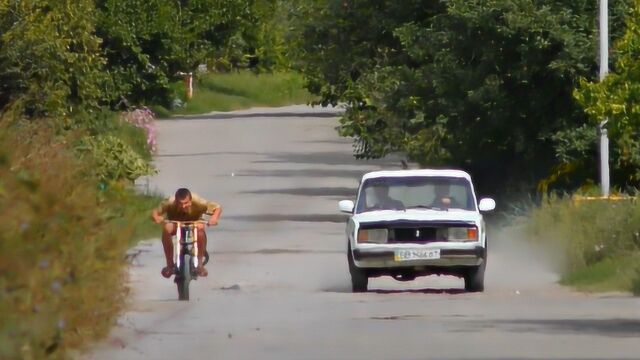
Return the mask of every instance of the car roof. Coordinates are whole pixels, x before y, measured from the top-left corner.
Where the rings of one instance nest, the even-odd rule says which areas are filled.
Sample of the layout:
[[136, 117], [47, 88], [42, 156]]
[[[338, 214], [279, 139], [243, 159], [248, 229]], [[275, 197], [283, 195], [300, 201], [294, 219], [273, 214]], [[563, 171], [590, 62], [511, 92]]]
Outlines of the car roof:
[[447, 177], [464, 178], [471, 181], [470, 175], [466, 172], [461, 170], [447, 169], [414, 169], [410, 170], [391, 170], [375, 171], [364, 174], [362, 180], [373, 179], [371, 178], [394, 177], [411, 177], [415, 176], [436, 177]]

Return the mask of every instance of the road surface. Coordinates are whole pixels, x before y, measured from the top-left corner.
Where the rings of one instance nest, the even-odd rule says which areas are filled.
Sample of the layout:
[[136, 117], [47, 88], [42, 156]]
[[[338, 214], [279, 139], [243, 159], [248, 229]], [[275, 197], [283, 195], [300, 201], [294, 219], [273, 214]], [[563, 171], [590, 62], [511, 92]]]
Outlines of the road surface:
[[586, 295], [560, 287], [546, 260], [549, 255], [532, 248], [518, 238], [518, 228], [491, 228], [485, 293], [463, 293], [463, 280], [449, 277], [426, 277], [405, 284], [383, 277], [370, 281], [370, 293], [351, 294], [345, 251], [344, 218], [337, 210], [337, 201], [354, 197], [359, 177], [368, 170], [400, 168], [400, 162], [393, 159], [381, 161], [356, 161], [351, 154], [351, 141], [337, 137], [335, 113], [302, 107], [289, 107], [278, 109], [263, 109], [159, 122], [159, 153], [156, 163], [160, 173], [149, 180], [149, 187], [168, 195], [184, 185], [203, 196], [221, 203], [224, 208], [219, 227], [207, 229], [212, 259], [208, 266], [209, 276], [191, 284], [191, 302], [178, 302], [174, 283], [159, 276], [164, 260], [158, 238], [138, 245], [140, 253], [130, 269], [131, 297], [127, 308], [108, 338], [78, 357], [82, 359], [475, 359], [640, 359], [640, 299], [624, 294]]

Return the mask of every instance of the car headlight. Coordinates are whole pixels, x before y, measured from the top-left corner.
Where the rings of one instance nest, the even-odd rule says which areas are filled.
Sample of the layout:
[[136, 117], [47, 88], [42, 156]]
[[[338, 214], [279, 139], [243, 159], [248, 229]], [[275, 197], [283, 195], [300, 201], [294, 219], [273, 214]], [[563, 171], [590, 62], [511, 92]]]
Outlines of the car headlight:
[[388, 229], [358, 229], [357, 243], [386, 243], [388, 238]]
[[447, 240], [457, 242], [471, 242], [478, 241], [478, 229], [475, 227], [450, 227], [448, 229]]

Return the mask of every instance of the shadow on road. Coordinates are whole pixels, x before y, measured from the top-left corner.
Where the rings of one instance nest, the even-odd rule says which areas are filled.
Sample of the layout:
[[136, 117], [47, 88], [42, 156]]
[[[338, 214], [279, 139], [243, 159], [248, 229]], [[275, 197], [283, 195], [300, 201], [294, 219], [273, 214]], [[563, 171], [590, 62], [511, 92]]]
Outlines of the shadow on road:
[[337, 140], [316, 140], [298, 141], [294, 141], [294, 143], [311, 144], [341, 144], [339, 145], [345, 144], [349, 144], [353, 142], [351, 139], [345, 138], [341, 138]]
[[173, 115], [169, 120], [187, 119], [192, 120], [201, 120], [224, 119], [254, 118], [280, 118], [284, 117], [307, 118], [335, 118], [340, 116], [340, 114], [336, 112], [310, 112], [306, 113], [300, 112], [266, 112], [262, 113], [260, 112], [241, 114], [231, 112], [229, 113], [206, 114], [194, 115]]
[[517, 319], [513, 320], [485, 321], [473, 322], [480, 327], [505, 327], [507, 331], [525, 333], [564, 334], [572, 334], [595, 335], [615, 337], [636, 337], [640, 336], [640, 319]]
[[355, 165], [357, 160], [349, 153], [334, 151], [336, 152], [323, 152], [301, 153], [277, 153], [267, 154], [267, 160], [257, 160], [252, 163], [259, 163], [257, 164], [270, 163], [304, 164], [323, 165]]
[[[371, 289], [367, 291], [367, 293], [378, 294], [445, 294], [454, 295], [467, 293], [464, 289], [454, 288], [434, 289], [436, 288], [423, 288], [421, 289]], [[329, 287], [330, 288], [320, 289], [324, 292], [337, 293], [353, 293], [349, 284], [344, 284], [343, 286]]]
[[252, 194], [284, 194], [289, 195], [312, 196], [336, 196], [348, 198], [356, 198], [356, 189], [344, 187], [318, 187], [316, 188], [294, 188], [272, 189], [267, 189], [248, 191], [244, 191], [241, 193]]
[[348, 217], [345, 215], [335, 214], [261, 214], [257, 215], [233, 215], [225, 217], [225, 219], [258, 222], [280, 222], [284, 221], [299, 222], [322, 222], [341, 223], [345, 223]]
[[[466, 357], [463, 359], [472, 360], [556, 360], [560, 359], [565, 360], [588, 360], [599, 359], [592, 357], [582, 357], [578, 358], [574, 357], [567, 358], [563, 357], [562, 358], [556, 357], [528, 357], [512, 356], [510, 357], [497, 357], [485, 358], [487, 357], [480, 358], [476, 358]], [[619, 357], [607, 357], [606, 360], [637, 360], [637, 357], [627, 357], [623, 358]]]
[[158, 158], [187, 157], [208, 156], [218, 156], [241, 155], [255, 155], [259, 156], [264, 154], [260, 153], [254, 152], [198, 152], [196, 153], [186, 153], [164, 154], [160, 154], [155, 156]]
[[326, 177], [347, 178], [351, 178], [359, 180], [366, 171], [362, 170], [352, 170], [330, 169], [303, 169], [299, 170], [254, 170], [235, 174], [235, 176], [254, 177], [282, 177], [286, 178], [291, 177], [303, 177], [322, 178]]
[[456, 288], [437, 289], [431, 288], [424, 288], [422, 289], [395, 289], [391, 290], [375, 289], [369, 290], [369, 292], [381, 294], [405, 294], [409, 293], [424, 294], [445, 294], [454, 295], [468, 293], [464, 289]]

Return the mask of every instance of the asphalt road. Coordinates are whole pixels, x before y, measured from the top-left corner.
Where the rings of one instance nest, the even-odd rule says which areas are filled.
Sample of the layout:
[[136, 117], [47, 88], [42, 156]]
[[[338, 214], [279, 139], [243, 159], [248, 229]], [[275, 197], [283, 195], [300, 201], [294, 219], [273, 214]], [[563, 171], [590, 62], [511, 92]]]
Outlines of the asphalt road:
[[203, 196], [221, 203], [224, 209], [219, 226], [208, 230], [210, 252], [209, 277], [192, 282], [190, 302], [178, 302], [174, 283], [159, 276], [163, 260], [159, 239], [142, 242], [130, 272], [131, 299], [127, 309], [108, 338], [77, 358], [88, 359], [536, 359], [640, 359], [640, 299], [624, 294], [589, 295], [573, 292], [556, 284], [557, 278], [547, 264], [549, 255], [520, 241], [517, 228], [491, 228], [485, 293], [464, 293], [462, 279], [446, 277], [426, 277], [405, 284], [383, 277], [370, 281], [370, 293], [351, 294], [345, 253], [344, 216], [337, 211], [337, 200], [354, 198], [359, 176], [368, 170], [399, 168], [398, 160], [356, 161], [351, 155], [351, 141], [339, 138], [334, 129], [338, 122], [333, 113], [298, 107], [276, 109], [265, 109], [159, 122], [158, 175], [150, 179], [149, 187], [168, 195], [184, 185]]

